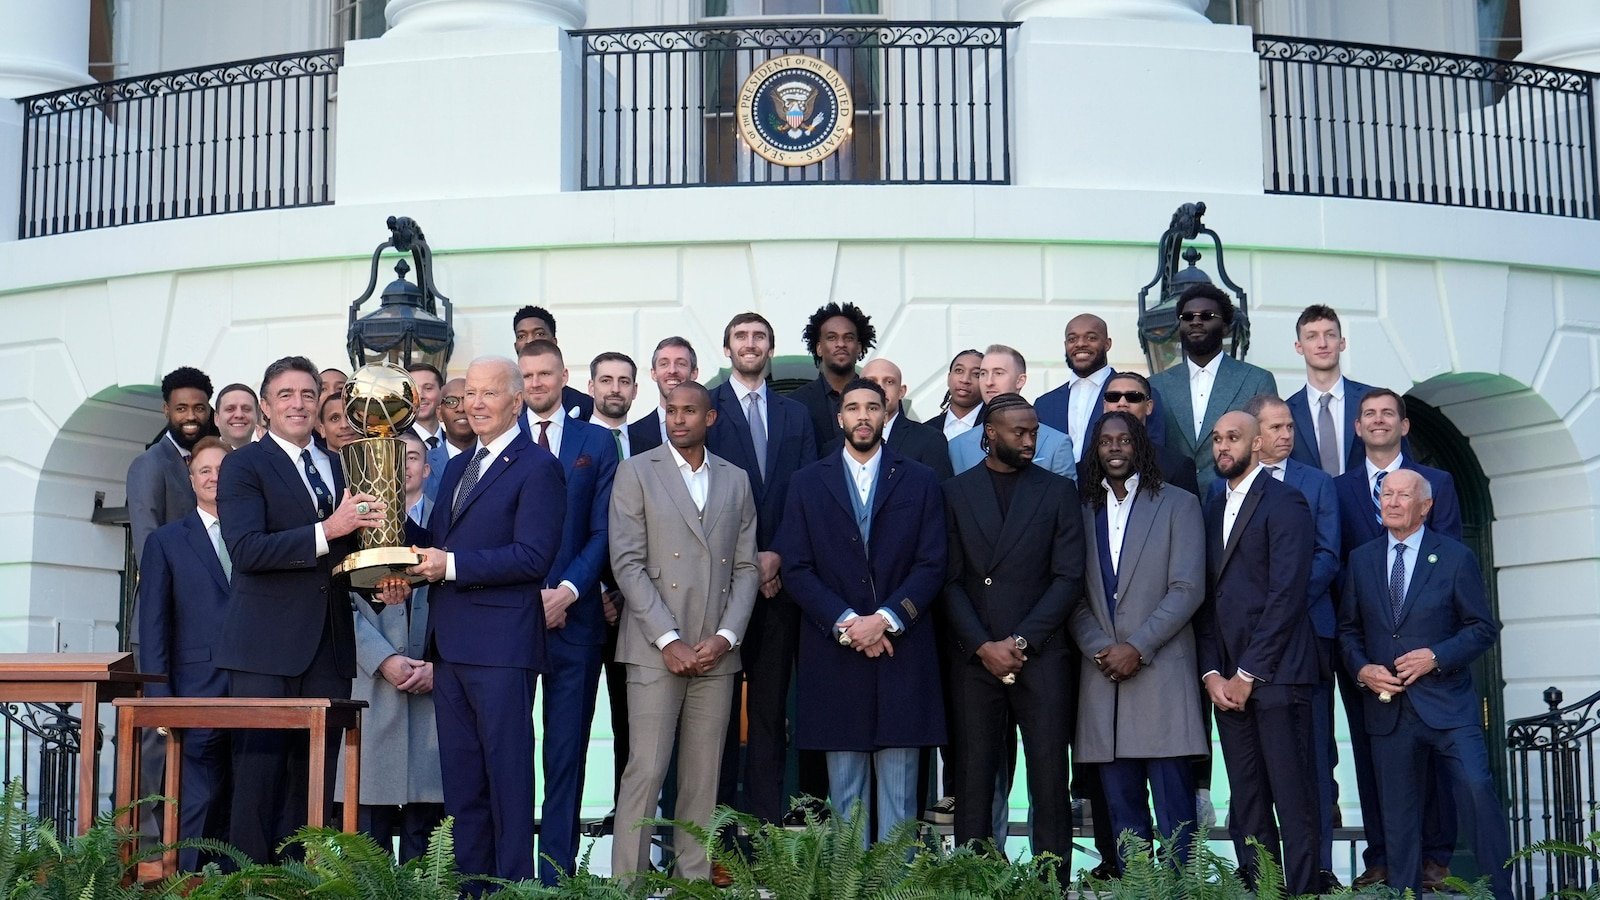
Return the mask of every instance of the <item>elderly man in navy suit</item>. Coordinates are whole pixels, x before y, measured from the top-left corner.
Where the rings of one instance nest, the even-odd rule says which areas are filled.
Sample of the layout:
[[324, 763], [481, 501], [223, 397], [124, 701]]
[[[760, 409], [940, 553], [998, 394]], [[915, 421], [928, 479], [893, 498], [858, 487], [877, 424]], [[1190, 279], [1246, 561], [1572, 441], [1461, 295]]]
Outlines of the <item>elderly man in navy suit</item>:
[[[198, 508], [176, 521], [157, 528], [145, 545], [139, 581], [140, 606], [138, 616], [142, 671], [168, 677], [166, 682], [147, 686], [148, 696], [220, 697], [228, 694], [228, 678], [213, 662], [213, 642], [220, 631], [227, 605], [231, 567], [217, 517], [217, 479], [229, 448], [215, 437], [204, 437], [193, 445], [188, 468]], [[227, 838], [228, 734], [221, 730], [191, 730], [184, 738], [179, 838]], [[188, 872], [198, 869], [199, 850], [187, 847], [179, 851], [179, 865]]]
[[[348, 698], [356, 671], [353, 622], [347, 592], [332, 583], [332, 567], [356, 548], [356, 530], [381, 524], [384, 503], [367, 494], [345, 492], [341, 462], [311, 441], [320, 388], [317, 369], [304, 357], [285, 357], [270, 364], [264, 374], [260, 397], [270, 425], [266, 437], [231, 453], [218, 481], [218, 515], [233, 569], [229, 605], [215, 649], [216, 666], [229, 671], [230, 696]], [[305, 738], [274, 730], [246, 730], [232, 739], [234, 785], [230, 818], [230, 843], [258, 862], [270, 860], [280, 842], [306, 822], [307, 760]], [[400, 602], [405, 596], [403, 579], [382, 594], [383, 602]], [[330, 754], [335, 753], [340, 736], [336, 730], [328, 736]]]
[[947, 545], [941, 492], [934, 472], [882, 443], [886, 396], [876, 383], [856, 378], [841, 391], [839, 421], [847, 437], [846, 445], [795, 475], [777, 545], [783, 561], [783, 580], [805, 616], [800, 639], [797, 745], [826, 752], [833, 807], [846, 815], [858, 801], [866, 811], [875, 773], [877, 837], [881, 840], [899, 823], [917, 816], [917, 748], [941, 745], [946, 738], [938, 656], [928, 612], [944, 586]]
[[1310, 702], [1319, 674], [1315, 637], [1306, 606], [1314, 549], [1314, 528], [1307, 502], [1299, 491], [1276, 480], [1253, 460], [1261, 445], [1257, 421], [1237, 410], [1220, 416], [1213, 433], [1214, 470], [1227, 489], [1206, 506], [1209, 595], [1195, 621], [1202, 682], [1216, 708], [1216, 724], [1232, 793], [1230, 828], [1248, 882], [1260, 875], [1250, 837], [1276, 857], [1281, 846], [1286, 887], [1294, 895], [1314, 892], [1318, 867], [1318, 800], [1313, 768]]
[[545, 785], [540, 830], [540, 880], [554, 886], [560, 873], [575, 871], [581, 798], [589, 736], [594, 715], [607, 628], [600, 598], [600, 576], [608, 557], [608, 513], [612, 483], [618, 462], [617, 442], [606, 428], [562, 414], [562, 389], [569, 376], [558, 345], [537, 339], [522, 346], [517, 362], [523, 378], [524, 431], [560, 461], [566, 480], [566, 513], [561, 545], [541, 590], [547, 638], [548, 669], [545, 674], [543, 770]]
[[462, 871], [518, 880], [533, 878], [533, 731], [531, 718], [536, 675], [550, 670], [542, 591], [560, 549], [566, 505], [565, 479], [557, 459], [516, 427], [522, 407], [522, 376], [516, 362], [493, 356], [476, 359], [467, 370], [464, 399], [478, 442], [447, 465], [426, 534], [417, 536], [423, 560], [409, 571], [431, 581], [427, 658], [435, 664], [434, 687], [446, 813], [455, 817], [457, 857]]
[[1382, 826], [1388, 851], [1388, 884], [1420, 895], [1423, 806], [1427, 795], [1426, 761], [1430, 754], [1443, 765], [1462, 805], [1471, 811], [1476, 856], [1488, 871], [1495, 898], [1511, 898], [1510, 851], [1504, 808], [1495, 788], [1469, 666], [1493, 645], [1500, 631], [1488, 604], [1477, 559], [1463, 544], [1423, 525], [1432, 504], [1432, 485], [1421, 473], [1401, 469], [1386, 479], [1379, 498], [1385, 535], [1352, 551], [1341, 597], [1339, 639], [1346, 663], [1363, 687], [1364, 729], [1371, 737], [1378, 787], [1383, 797]]

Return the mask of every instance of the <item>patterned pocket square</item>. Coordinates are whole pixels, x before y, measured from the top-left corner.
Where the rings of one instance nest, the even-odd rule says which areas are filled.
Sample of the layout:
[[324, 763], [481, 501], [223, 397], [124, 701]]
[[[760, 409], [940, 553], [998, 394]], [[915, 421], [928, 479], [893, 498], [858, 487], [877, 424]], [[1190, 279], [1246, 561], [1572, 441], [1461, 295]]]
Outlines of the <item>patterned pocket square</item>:
[[580, 454], [574, 464], [574, 468], [581, 468], [593, 466], [593, 458], [588, 454]]

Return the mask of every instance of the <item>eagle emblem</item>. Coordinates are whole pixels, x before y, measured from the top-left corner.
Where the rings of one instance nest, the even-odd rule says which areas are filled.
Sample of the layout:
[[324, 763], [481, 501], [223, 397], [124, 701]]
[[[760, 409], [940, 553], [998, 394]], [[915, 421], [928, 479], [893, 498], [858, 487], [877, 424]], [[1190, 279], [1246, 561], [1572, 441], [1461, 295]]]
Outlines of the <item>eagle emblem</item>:
[[778, 85], [770, 94], [777, 114], [771, 125], [776, 130], [785, 132], [790, 139], [797, 139], [810, 134], [825, 120], [825, 113], [812, 114], [818, 92], [812, 85], [799, 81], [790, 81]]

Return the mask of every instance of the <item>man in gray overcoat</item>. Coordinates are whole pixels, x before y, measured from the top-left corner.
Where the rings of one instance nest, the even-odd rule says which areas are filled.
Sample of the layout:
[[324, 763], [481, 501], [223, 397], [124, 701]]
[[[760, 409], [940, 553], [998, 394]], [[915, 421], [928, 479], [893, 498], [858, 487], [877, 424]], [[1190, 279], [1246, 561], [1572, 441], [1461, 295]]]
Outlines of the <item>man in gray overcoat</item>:
[[1086, 467], [1081, 489], [1089, 558], [1085, 597], [1067, 623], [1082, 656], [1075, 752], [1079, 761], [1099, 765], [1112, 825], [1117, 835], [1128, 829], [1148, 841], [1152, 836], [1149, 812], [1152, 792], [1157, 823], [1163, 836], [1174, 836], [1179, 857], [1188, 860], [1196, 801], [1191, 758], [1206, 753], [1207, 737], [1201, 718], [1200, 685], [1194, 633], [1189, 622], [1204, 600], [1204, 526], [1196, 497], [1185, 491], [1164, 487], [1156, 451], [1139, 419], [1125, 412], [1107, 412], [1097, 425], [1085, 453]]

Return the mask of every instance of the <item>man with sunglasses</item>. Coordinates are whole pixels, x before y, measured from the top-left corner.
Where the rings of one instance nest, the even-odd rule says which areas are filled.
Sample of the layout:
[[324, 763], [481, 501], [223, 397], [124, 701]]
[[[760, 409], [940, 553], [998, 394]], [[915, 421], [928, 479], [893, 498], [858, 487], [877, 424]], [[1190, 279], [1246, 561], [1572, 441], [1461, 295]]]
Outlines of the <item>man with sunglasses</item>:
[[1157, 373], [1149, 379], [1160, 399], [1168, 446], [1195, 461], [1200, 488], [1207, 489], [1215, 477], [1210, 436], [1218, 420], [1227, 412], [1240, 410], [1249, 398], [1263, 394], [1280, 397], [1274, 375], [1262, 368], [1234, 359], [1223, 351], [1224, 341], [1232, 331], [1236, 312], [1229, 295], [1209, 283], [1191, 286], [1178, 299], [1179, 336], [1186, 360], [1184, 365]]
[[[1129, 412], [1149, 428], [1159, 417], [1154, 416], [1155, 398], [1149, 382], [1144, 376], [1136, 372], [1117, 372], [1107, 379], [1102, 396], [1102, 414], [1116, 411]], [[1180, 488], [1198, 497], [1199, 490], [1195, 463], [1190, 459], [1168, 448], [1152, 435], [1151, 440], [1165, 484]], [[1079, 468], [1081, 484], [1084, 466], [1080, 462]]]

